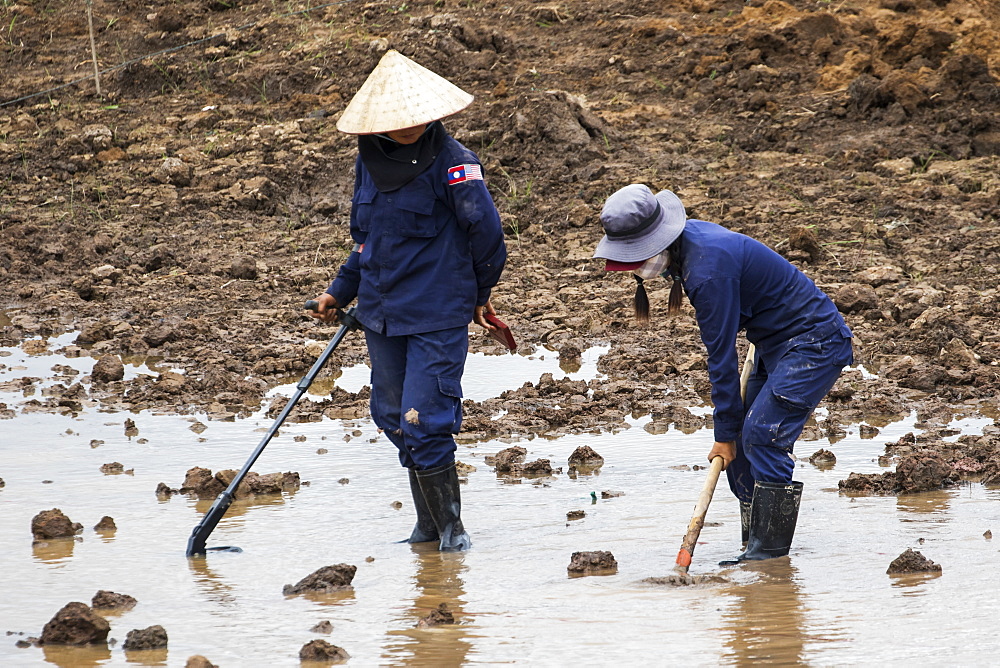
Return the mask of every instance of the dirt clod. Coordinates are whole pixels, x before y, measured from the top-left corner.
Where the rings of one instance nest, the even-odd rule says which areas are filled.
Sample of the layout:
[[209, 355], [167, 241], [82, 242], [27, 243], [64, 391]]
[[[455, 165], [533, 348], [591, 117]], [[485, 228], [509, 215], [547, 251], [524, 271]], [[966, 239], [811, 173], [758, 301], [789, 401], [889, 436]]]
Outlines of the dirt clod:
[[328, 634], [332, 632], [333, 628], [332, 623], [328, 620], [323, 620], [314, 625], [310, 630], [313, 632], [318, 633]]
[[81, 602], [70, 602], [60, 609], [52, 619], [45, 624], [41, 636], [41, 643], [53, 645], [73, 645], [106, 644], [111, 625], [102, 617], [96, 614], [89, 606]]
[[[250, 470], [232, 494], [235, 499], [247, 498], [251, 496], [295, 491], [302, 485], [298, 472], [271, 473], [262, 475]], [[234, 470], [222, 470], [213, 474], [211, 470], [203, 467], [193, 467], [187, 471], [184, 482], [178, 491], [202, 499], [214, 499], [232, 483], [239, 471]], [[170, 496], [174, 491], [163, 483], [159, 483], [156, 492], [158, 496]]]
[[325, 662], [338, 663], [347, 661], [350, 657], [346, 650], [321, 639], [316, 639], [307, 643], [300, 649], [299, 656], [300, 660], [305, 661], [321, 661]]
[[518, 446], [513, 446], [500, 451], [495, 457], [494, 462], [495, 469], [498, 474], [518, 474], [528, 451], [524, 447]]
[[71, 537], [83, 531], [83, 526], [79, 523], [73, 523], [58, 507], [50, 510], [39, 512], [31, 521], [31, 531], [35, 540], [42, 540]]
[[91, 373], [93, 381], [105, 383], [120, 381], [124, 378], [124, 366], [121, 360], [115, 355], [102, 355], [95, 364]]
[[571, 468], [578, 470], [592, 470], [603, 466], [605, 459], [599, 454], [589, 445], [584, 445], [576, 448], [568, 459], [568, 463]]
[[419, 628], [425, 628], [456, 623], [453, 613], [449, 610], [447, 604], [442, 601], [437, 609], [433, 610], [427, 615], [418, 620], [416, 626]]
[[283, 589], [284, 596], [293, 595], [309, 592], [329, 592], [342, 591], [351, 588], [351, 584], [357, 570], [356, 566], [345, 564], [338, 564], [320, 568], [304, 578], [294, 585], [285, 585]]
[[129, 610], [135, 607], [137, 603], [137, 599], [129, 595], [117, 593], [107, 590], [99, 590], [92, 598], [91, 606], [96, 610], [100, 609], [115, 610]]
[[134, 629], [128, 632], [125, 640], [122, 646], [124, 650], [141, 650], [158, 649], [167, 647], [168, 641], [168, 637], [164, 628], [159, 625], [154, 625], [143, 629]]
[[571, 562], [567, 569], [570, 576], [595, 575], [607, 575], [616, 573], [619, 565], [610, 551], [588, 551], [586, 552], [574, 552], [571, 557]]
[[113, 518], [109, 516], [103, 516], [94, 527], [94, 531], [101, 532], [113, 532], [117, 530], [116, 524]]
[[835, 464], [837, 460], [834, 453], [825, 449], [820, 449], [811, 455], [808, 460], [811, 463], [817, 466], [831, 466]]
[[929, 559], [919, 552], [909, 548], [891, 562], [886, 572], [888, 574], [916, 573], [917, 572], [942, 572], [942, 567]]

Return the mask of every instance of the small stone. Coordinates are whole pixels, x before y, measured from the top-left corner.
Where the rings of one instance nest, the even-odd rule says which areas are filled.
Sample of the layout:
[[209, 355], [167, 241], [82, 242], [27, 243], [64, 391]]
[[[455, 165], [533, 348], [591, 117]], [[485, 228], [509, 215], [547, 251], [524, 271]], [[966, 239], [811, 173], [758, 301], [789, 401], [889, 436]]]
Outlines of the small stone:
[[986, 540], [991, 540], [992, 538], [992, 533], [989, 529], [985, 531], [983, 535]]
[[620, 491], [605, 490], [601, 492], [601, 499], [607, 499], [614, 498], [624, 496], [625, 494], [624, 492]]
[[574, 510], [567, 512], [567, 520], [576, 520], [583, 519], [586, 515], [585, 511], [581, 510]]

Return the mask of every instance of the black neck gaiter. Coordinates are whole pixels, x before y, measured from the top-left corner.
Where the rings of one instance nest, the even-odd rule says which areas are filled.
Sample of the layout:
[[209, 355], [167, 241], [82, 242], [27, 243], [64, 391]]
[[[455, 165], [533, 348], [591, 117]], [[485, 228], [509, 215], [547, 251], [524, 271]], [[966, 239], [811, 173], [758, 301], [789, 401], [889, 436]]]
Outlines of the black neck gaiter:
[[412, 144], [400, 144], [383, 135], [359, 135], [358, 142], [359, 154], [364, 165], [371, 175], [379, 192], [390, 192], [398, 189], [410, 182], [429, 167], [434, 161], [448, 135], [439, 120], [429, 125], [417, 141]]

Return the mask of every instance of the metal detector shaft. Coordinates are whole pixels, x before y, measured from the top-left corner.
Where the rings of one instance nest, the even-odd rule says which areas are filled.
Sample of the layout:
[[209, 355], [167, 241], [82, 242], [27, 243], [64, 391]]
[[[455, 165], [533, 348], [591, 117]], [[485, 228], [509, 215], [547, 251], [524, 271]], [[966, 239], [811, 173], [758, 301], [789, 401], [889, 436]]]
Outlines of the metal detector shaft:
[[[356, 308], [352, 307], [345, 312], [340, 312], [338, 317], [341, 325], [337, 332], [306, 374], [296, 386], [296, 391], [276, 419], [247, 461], [228, 486], [217, 498], [200, 523], [194, 528], [188, 542], [186, 553], [187, 557], [206, 553], [206, 541], [231, 504], [236, 490], [265, 448], [301, 397], [308, 389], [332, 353], [349, 331], [358, 327], [359, 322], [352, 316]], [[306, 307], [310, 308], [308, 301]]]

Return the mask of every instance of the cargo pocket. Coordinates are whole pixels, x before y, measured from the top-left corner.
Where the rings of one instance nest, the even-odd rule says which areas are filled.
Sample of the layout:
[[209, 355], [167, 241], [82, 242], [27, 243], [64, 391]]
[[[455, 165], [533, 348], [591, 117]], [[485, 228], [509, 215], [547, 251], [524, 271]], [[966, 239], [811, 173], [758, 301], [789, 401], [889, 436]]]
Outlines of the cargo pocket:
[[433, 433], [447, 433], [457, 434], [460, 430], [462, 419], [462, 391], [460, 378], [438, 376], [437, 381], [440, 399], [440, 404], [434, 412], [435, 421], [439, 420]]
[[814, 408], [811, 404], [799, 398], [779, 395], [771, 391], [767, 401], [762, 402], [758, 399], [747, 416], [744, 431], [744, 443], [751, 446], [766, 446], [777, 447], [790, 452]]

